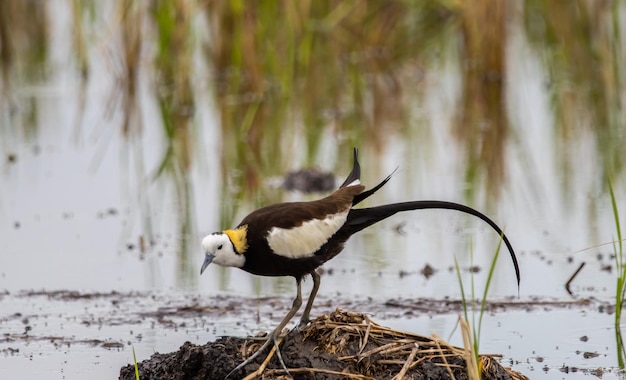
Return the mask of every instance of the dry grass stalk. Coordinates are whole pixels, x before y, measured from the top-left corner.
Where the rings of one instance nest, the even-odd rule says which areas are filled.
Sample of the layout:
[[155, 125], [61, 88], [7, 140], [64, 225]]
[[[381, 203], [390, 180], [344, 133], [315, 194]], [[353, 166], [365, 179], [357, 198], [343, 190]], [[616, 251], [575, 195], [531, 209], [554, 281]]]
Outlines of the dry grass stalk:
[[[256, 371], [250, 374], [243, 379], [244, 380], [252, 380], [263, 374], [268, 364], [276, 352], [276, 345], [273, 345], [271, 350], [263, 362]], [[282, 339], [279, 338], [278, 345]]]
[[393, 378], [395, 380], [403, 380], [407, 372], [411, 366], [416, 355], [419, 347], [415, 344], [413, 345], [415, 346], [411, 352], [411, 353], [405, 362], [401, 370], [398, 374], [398, 375]]
[[[293, 369], [289, 369], [289, 372], [293, 374], [323, 374], [340, 376], [343, 379], [372, 380], [376, 379], [373, 377], [364, 375], [347, 373], [324, 369], [318, 368], [297, 368]], [[264, 372], [264, 375], [268, 375], [269, 378], [276, 379], [282, 379], [282, 377], [275, 377], [273, 376], [286, 375], [285, 369], [272, 369]], [[284, 378], [291, 379], [291, 377], [286, 377]]]
[[[478, 362], [471, 360], [472, 353], [463, 348], [455, 347], [436, 337], [430, 338], [411, 333], [391, 329], [377, 324], [363, 314], [348, 312], [337, 309], [333, 313], [319, 317], [308, 326], [303, 333], [304, 339], [314, 341], [320, 350], [332, 354], [344, 354], [337, 359], [346, 363], [346, 371], [359, 372], [364, 376], [389, 374], [389, 378], [400, 379], [418, 375], [417, 366], [427, 361], [446, 369], [451, 379], [455, 379], [455, 374], [465, 373], [467, 362], [477, 375]], [[494, 374], [504, 371], [515, 380], [528, 379], [523, 375], [503, 367], [492, 356], [481, 355], [482, 379], [494, 378]], [[346, 378], [353, 378], [347, 374], [341, 373]], [[309, 371], [319, 371], [317, 368]]]
[[444, 366], [448, 373], [450, 377], [450, 379], [455, 380], [456, 378], [452, 370], [453, 366], [450, 365], [447, 360], [447, 356], [450, 356], [446, 354], [445, 354], [441, 347], [441, 343], [445, 343], [443, 344], [447, 346], [447, 345], [443, 339], [442, 339], [436, 335], [434, 335], [434, 341], [436, 344], [441, 357], [445, 365], [446, 366]]
[[465, 349], [463, 354], [467, 364], [467, 370], [468, 376], [470, 380], [480, 380], [480, 368], [476, 358], [478, 353], [474, 352], [474, 347], [471, 328], [466, 320], [459, 316], [459, 323], [461, 328], [461, 332]]

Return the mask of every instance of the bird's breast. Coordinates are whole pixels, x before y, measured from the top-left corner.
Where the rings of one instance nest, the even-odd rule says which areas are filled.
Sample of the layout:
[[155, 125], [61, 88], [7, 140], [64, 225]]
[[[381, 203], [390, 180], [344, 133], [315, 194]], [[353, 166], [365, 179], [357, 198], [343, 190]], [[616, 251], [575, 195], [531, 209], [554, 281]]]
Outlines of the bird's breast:
[[338, 213], [326, 215], [326, 217], [318, 219], [316, 218], [308, 220], [297, 226], [289, 228], [284, 228], [274, 227], [270, 229], [266, 237], [269, 246], [273, 252], [278, 255], [290, 258], [303, 258], [313, 256], [346, 222], [349, 209]]

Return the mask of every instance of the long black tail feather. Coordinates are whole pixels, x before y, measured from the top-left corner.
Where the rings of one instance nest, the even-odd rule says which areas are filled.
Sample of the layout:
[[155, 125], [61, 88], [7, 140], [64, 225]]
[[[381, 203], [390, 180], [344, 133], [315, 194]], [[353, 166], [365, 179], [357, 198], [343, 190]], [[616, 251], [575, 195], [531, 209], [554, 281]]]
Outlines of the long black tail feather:
[[361, 202], [373, 194], [377, 191], [388, 182], [398, 169], [396, 168], [392, 173], [383, 180], [377, 185], [374, 187], [361, 193], [354, 197], [352, 204], [353, 206]]
[[338, 187], [341, 188], [345, 187], [356, 180], [360, 180], [360, 165], [358, 161], [358, 149], [354, 147], [353, 152], [353, 167], [351, 171], [345, 181]]
[[[353, 209], [349, 213], [347, 221], [342, 228], [343, 232], [351, 235], [399, 212], [424, 209], [446, 209], [460, 211], [475, 216], [479, 218], [491, 226], [502, 238], [511, 256], [515, 270], [518, 287], [520, 283], [520, 273], [517, 259], [513, 248], [509, 240], [500, 227], [491, 219], [482, 213], [470, 207], [460, 204], [452, 202], [432, 200], [423, 200], [421, 201], [413, 201], [391, 204], [369, 208]], [[372, 189], [372, 193], [383, 185], [390, 178], [387, 178], [376, 187]]]
[[[345, 180], [339, 187], [340, 188], [346, 187], [351, 183], [357, 180], [360, 180], [360, 165], [358, 161], [358, 149], [354, 147], [353, 152], [353, 167], [347, 178]], [[352, 204], [353, 206], [361, 202], [373, 194], [377, 191], [388, 182], [393, 175], [398, 169], [396, 168], [393, 172], [373, 188], [363, 192], [354, 198]]]

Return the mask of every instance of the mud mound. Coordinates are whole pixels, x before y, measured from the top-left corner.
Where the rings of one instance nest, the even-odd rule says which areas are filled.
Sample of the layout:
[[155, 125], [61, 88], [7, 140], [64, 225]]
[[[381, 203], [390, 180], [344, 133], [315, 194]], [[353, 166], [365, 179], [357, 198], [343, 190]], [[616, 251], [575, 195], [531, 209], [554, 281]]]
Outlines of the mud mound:
[[[280, 348], [283, 358], [291, 376], [296, 379], [450, 379], [461, 380], [468, 379], [466, 358], [470, 357], [466, 350], [451, 346], [442, 340], [394, 330], [378, 325], [363, 314], [337, 310], [329, 315], [320, 316], [302, 331], [293, 330], [283, 338]], [[200, 347], [187, 342], [176, 352], [168, 354], [155, 354], [149, 359], [138, 364], [140, 380], [154, 379], [174, 380], [183, 379], [222, 379], [242, 360], [256, 351], [263, 342], [259, 340], [226, 337]], [[268, 350], [268, 355], [260, 355], [255, 362], [249, 364], [231, 378], [237, 379], [285, 379], [289, 378], [274, 354], [274, 350]], [[479, 364], [483, 379], [504, 379], [519, 380], [528, 379], [524, 375], [502, 366], [493, 356], [481, 355]], [[135, 366], [129, 365], [121, 369], [120, 380], [135, 380]]]

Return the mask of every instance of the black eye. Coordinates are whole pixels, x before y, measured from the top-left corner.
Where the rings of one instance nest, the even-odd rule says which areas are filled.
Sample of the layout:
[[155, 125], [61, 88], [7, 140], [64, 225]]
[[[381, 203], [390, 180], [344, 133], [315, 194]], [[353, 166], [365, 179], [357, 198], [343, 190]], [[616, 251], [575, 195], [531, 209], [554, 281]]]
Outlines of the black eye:
[[217, 248], [219, 250], [221, 250], [223, 246], [221, 243]]

